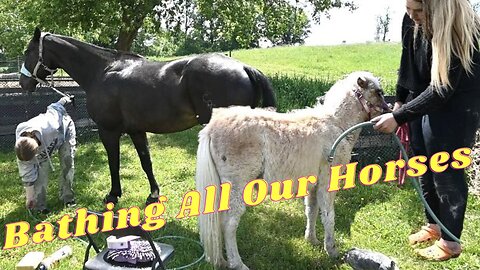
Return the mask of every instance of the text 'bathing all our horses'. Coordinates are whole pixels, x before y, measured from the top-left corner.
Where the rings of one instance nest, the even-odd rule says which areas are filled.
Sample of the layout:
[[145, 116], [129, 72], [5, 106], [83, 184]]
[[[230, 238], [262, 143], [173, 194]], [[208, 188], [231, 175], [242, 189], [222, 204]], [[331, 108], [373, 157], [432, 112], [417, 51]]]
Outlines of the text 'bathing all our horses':
[[[326, 94], [324, 105], [318, 104], [314, 107], [283, 114], [261, 109], [251, 109], [247, 107], [233, 107], [226, 109], [215, 109], [210, 122], [199, 134], [199, 145], [197, 155], [196, 188], [204, 199], [207, 186], [215, 185], [219, 187], [222, 183], [231, 183], [230, 210], [219, 213], [200, 214], [199, 219], [200, 237], [204, 245], [207, 260], [219, 267], [227, 266], [234, 269], [248, 269], [242, 261], [237, 246], [236, 233], [241, 217], [245, 211], [246, 206], [242, 197], [246, 185], [253, 179], [264, 178], [269, 184], [280, 179], [296, 179], [310, 175], [318, 176], [318, 181], [309, 187], [305, 201], [307, 220], [305, 238], [313, 244], [318, 244], [315, 227], [320, 208], [325, 232], [324, 247], [330, 256], [338, 255], [335, 245], [334, 234], [334, 198], [336, 193], [327, 191], [329, 182], [330, 166], [328, 160], [330, 150], [336, 138], [351, 126], [368, 120], [388, 110], [378, 79], [368, 72], [356, 72], [337, 82]], [[351, 151], [361, 131], [356, 131], [352, 137], [340, 143], [333, 164], [345, 164], [350, 161]], [[223, 244], [224, 242], [228, 261], [223, 257]], [[203, 205], [200, 212], [206, 212]]]
[[116, 203], [122, 194], [119, 173], [120, 159], [119, 140], [122, 133], [129, 134], [140, 158], [142, 167], [148, 177], [151, 193], [147, 199], [147, 203], [157, 202], [160, 192], [154, 176], [147, 141], [146, 132], [161, 133], [170, 133], [188, 129], [198, 124], [205, 124], [210, 120], [212, 108], [234, 105], [242, 105], [256, 107], [262, 98], [262, 107], [276, 107], [274, 92], [268, 79], [260, 71], [220, 54], [209, 54], [167, 62], [150, 61], [136, 54], [107, 49], [63, 36], [43, 33], [37, 28], [25, 54], [25, 61], [20, 80], [22, 88], [31, 91], [35, 90], [36, 85], [59, 68], [65, 70], [80, 86], [86, 92], [88, 113], [98, 126], [100, 138], [107, 152], [111, 178], [111, 189], [104, 201]]

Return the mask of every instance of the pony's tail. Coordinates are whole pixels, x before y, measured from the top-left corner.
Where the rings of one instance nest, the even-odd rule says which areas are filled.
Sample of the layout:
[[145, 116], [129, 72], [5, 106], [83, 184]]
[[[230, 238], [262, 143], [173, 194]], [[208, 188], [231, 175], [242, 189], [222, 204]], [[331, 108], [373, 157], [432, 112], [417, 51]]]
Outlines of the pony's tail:
[[263, 73], [256, 69], [245, 65], [244, 69], [248, 76], [251, 82], [254, 87], [255, 93], [255, 102], [255, 107], [262, 96], [262, 107], [266, 108], [267, 107], [271, 107], [276, 108], [276, 100], [274, 90], [269, 80]]
[[197, 152], [197, 159], [195, 181], [197, 190], [201, 195], [200, 209], [201, 213], [198, 218], [199, 231], [200, 235], [200, 239], [203, 244], [206, 258], [205, 259], [217, 267], [223, 267], [227, 265], [223, 256], [223, 241], [221, 223], [218, 211], [208, 214], [202, 214], [205, 208], [205, 201], [206, 187], [213, 185], [217, 186], [217, 193], [215, 197], [215, 205], [218, 205], [219, 192], [220, 186], [220, 179], [216, 168], [211, 156], [210, 147], [210, 137], [208, 133], [208, 128], [204, 128], [199, 134], [199, 144]]

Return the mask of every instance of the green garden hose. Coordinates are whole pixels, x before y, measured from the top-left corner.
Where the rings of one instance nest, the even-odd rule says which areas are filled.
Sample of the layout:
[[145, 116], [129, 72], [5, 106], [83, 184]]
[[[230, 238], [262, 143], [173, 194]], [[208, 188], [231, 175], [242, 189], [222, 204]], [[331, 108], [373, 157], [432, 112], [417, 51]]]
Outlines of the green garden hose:
[[[422, 191], [419, 182], [417, 178], [408, 177], [410, 178], [417, 193], [425, 208], [434, 220], [448, 236], [456, 242], [461, 243], [460, 239], [453, 235], [442, 223], [433, 212], [425, 199], [422, 195]], [[376, 123], [370, 122], [363, 122], [352, 127], [348, 129], [339, 136], [334, 143], [330, 151], [328, 158], [328, 162], [332, 162], [338, 145], [346, 136], [355, 130], [362, 128], [366, 126], [372, 126]], [[400, 148], [402, 156], [405, 161], [408, 161], [408, 156], [405, 149], [396, 134], [392, 133], [392, 136]]]

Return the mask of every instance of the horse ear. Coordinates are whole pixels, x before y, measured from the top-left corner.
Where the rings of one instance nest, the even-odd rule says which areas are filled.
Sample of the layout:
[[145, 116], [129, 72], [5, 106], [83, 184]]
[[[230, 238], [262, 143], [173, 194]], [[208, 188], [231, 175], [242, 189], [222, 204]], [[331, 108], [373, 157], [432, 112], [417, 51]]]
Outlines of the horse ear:
[[39, 41], [40, 39], [41, 34], [41, 30], [37, 27], [36, 26], [34, 33], [33, 40], [35, 41]]
[[363, 77], [360, 77], [357, 79], [357, 83], [361, 88], [366, 89], [367, 89], [368, 85], [368, 83], [367, 79], [364, 78], [366, 77], [361, 76]]

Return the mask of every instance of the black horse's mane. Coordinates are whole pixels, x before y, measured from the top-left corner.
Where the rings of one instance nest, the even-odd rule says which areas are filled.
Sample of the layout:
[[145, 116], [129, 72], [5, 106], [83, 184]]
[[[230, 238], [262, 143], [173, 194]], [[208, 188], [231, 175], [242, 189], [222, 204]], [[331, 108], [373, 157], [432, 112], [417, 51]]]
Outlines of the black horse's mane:
[[102, 55], [106, 58], [111, 59], [143, 59], [144, 57], [138, 54], [130, 52], [125, 51], [121, 51], [114, 49], [107, 48], [101, 47], [97, 45], [82, 41], [70, 37], [54, 34], [56, 35], [51, 35], [53, 36], [61, 39], [76, 45], [77, 46], [84, 48], [87, 50], [90, 50]]

